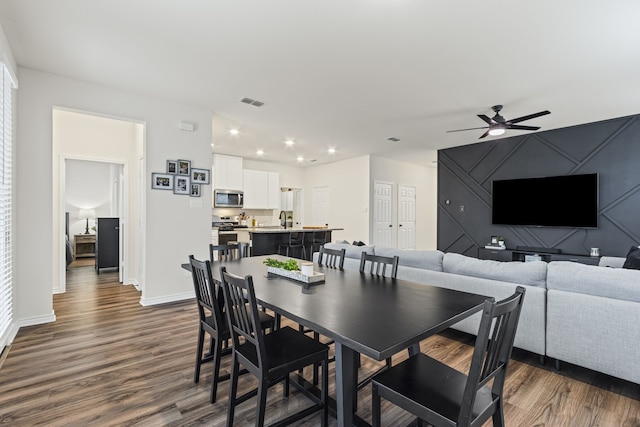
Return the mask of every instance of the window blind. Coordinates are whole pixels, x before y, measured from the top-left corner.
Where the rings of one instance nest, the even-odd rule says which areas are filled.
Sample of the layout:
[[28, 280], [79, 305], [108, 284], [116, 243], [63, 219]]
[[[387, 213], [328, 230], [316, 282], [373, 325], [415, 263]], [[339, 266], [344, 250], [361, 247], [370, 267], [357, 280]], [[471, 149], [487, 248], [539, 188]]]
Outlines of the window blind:
[[15, 328], [13, 320], [13, 287], [12, 264], [12, 147], [12, 89], [17, 86], [9, 70], [0, 58], [0, 180], [0, 352], [12, 340]]

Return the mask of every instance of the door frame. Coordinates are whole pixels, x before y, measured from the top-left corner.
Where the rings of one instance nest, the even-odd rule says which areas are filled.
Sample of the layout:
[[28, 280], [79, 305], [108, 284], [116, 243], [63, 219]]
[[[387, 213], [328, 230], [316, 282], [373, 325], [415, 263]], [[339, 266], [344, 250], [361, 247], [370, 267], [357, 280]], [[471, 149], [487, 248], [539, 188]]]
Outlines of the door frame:
[[[98, 157], [84, 156], [78, 156], [70, 154], [61, 154], [59, 160], [59, 187], [58, 194], [59, 198], [58, 203], [59, 212], [58, 236], [65, 236], [66, 188], [66, 161], [71, 160], [88, 161], [106, 163], [121, 165], [123, 168], [123, 183], [124, 190], [120, 195], [120, 205], [123, 209], [123, 215], [120, 221], [122, 225], [127, 222], [128, 218], [126, 214], [129, 210], [129, 166], [128, 162], [121, 159], [114, 159]], [[59, 239], [57, 255], [58, 271], [58, 287], [53, 289], [53, 294], [66, 292], [66, 243], [64, 239]], [[127, 283], [128, 277], [127, 273], [128, 269], [127, 256], [121, 255], [122, 263], [122, 267], [120, 273], [120, 279], [123, 284]], [[126, 248], [130, 247], [129, 242], [128, 226], [122, 233], [121, 247]]]

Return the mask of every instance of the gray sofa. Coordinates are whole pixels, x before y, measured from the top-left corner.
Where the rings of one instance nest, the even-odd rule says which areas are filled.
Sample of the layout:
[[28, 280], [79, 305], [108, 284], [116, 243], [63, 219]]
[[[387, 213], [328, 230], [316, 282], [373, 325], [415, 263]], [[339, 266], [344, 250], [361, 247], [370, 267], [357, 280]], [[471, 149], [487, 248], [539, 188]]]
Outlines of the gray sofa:
[[[640, 384], [640, 364], [636, 349], [640, 348], [640, 277], [640, 271], [602, 267], [607, 266], [620, 267], [625, 258], [602, 258], [599, 266], [589, 266], [568, 261], [541, 262], [502, 262], [476, 259], [457, 254], [438, 251], [403, 250], [370, 246], [356, 246], [329, 242], [325, 247], [346, 250], [345, 269], [358, 270], [361, 253], [366, 252], [387, 256], [399, 255], [398, 278], [458, 290], [482, 294], [501, 299], [511, 295], [519, 284], [527, 289], [514, 346], [528, 351], [585, 367]], [[477, 333], [480, 313], [456, 324], [453, 328], [472, 334]]]

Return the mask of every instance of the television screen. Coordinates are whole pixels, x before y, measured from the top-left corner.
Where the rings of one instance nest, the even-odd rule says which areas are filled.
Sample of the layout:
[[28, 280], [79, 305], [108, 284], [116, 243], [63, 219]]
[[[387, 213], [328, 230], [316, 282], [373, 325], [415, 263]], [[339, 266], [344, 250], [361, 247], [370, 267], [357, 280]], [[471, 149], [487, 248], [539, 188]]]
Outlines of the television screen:
[[499, 225], [548, 226], [580, 228], [596, 228], [598, 223], [598, 173], [591, 174], [571, 175], [537, 178], [502, 180], [495, 180], [492, 184], [492, 224]]

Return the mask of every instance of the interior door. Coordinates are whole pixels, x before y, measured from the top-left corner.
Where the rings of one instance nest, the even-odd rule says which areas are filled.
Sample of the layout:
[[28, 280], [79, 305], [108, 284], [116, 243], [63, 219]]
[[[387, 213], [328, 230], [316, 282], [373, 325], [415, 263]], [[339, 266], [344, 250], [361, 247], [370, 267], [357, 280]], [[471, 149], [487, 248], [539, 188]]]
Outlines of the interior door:
[[393, 224], [392, 220], [393, 216], [392, 208], [393, 192], [393, 183], [374, 181], [373, 214], [373, 244], [377, 246], [388, 247], [394, 247], [393, 242]]
[[415, 187], [399, 185], [398, 188], [398, 249], [415, 249], [416, 206], [416, 192]]
[[329, 224], [330, 195], [329, 188], [327, 185], [322, 187], [314, 187], [312, 191], [312, 223], [316, 226], [323, 226]]

